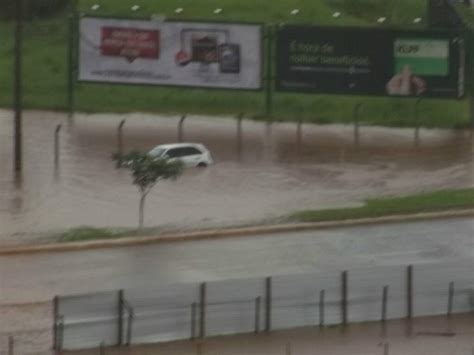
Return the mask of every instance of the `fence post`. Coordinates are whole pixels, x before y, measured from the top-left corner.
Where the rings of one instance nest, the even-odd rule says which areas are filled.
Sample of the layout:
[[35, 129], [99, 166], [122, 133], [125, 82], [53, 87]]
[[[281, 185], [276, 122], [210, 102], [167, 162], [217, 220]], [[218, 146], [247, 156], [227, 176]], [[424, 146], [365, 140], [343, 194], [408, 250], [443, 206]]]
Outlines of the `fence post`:
[[381, 320], [384, 324], [386, 322], [387, 316], [387, 309], [388, 295], [389, 285], [388, 287], [387, 285], [383, 287], [382, 304], [382, 311]]
[[203, 344], [200, 342], [196, 344], [196, 355], [202, 355], [203, 353]]
[[407, 336], [411, 336], [413, 328], [412, 320], [413, 316], [413, 267], [414, 266], [410, 265], [407, 268], [407, 322], [408, 320], [407, 329]]
[[301, 155], [302, 137], [302, 120], [303, 119], [299, 118], [297, 123], [296, 142], [297, 153], [298, 157]]
[[260, 312], [261, 298], [259, 295], [255, 300], [255, 332], [256, 334], [259, 333], [260, 329]]
[[359, 146], [359, 114], [360, 108], [362, 104], [361, 103], [357, 103], [354, 108], [353, 113], [354, 134], [354, 142], [355, 146]]
[[58, 335], [58, 340], [57, 351], [61, 351], [63, 349], [64, 333], [64, 316], [59, 316]]
[[100, 344], [99, 350], [99, 354], [101, 355], [105, 355], [105, 345], [103, 340]]
[[128, 311], [129, 312], [128, 317], [127, 336], [127, 344], [125, 345], [130, 346], [132, 343], [132, 336], [134, 313], [133, 308], [129, 306]]
[[265, 302], [266, 310], [266, 320], [265, 331], [268, 332], [271, 330], [271, 322], [272, 302], [272, 277], [267, 277], [265, 280], [266, 298]]
[[58, 326], [59, 306], [59, 299], [56, 295], [53, 299], [53, 350], [58, 350]]
[[206, 283], [202, 283], [200, 286], [200, 337], [201, 339], [205, 337], [206, 331], [206, 287]]
[[118, 158], [116, 166], [118, 168], [120, 168], [122, 164], [123, 146], [123, 127], [126, 121], [124, 118], [119, 124], [118, 126], [117, 139], [117, 150]]
[[245, 114], [241, 113], [237, 116], [237, 147], [238, 159], [241, 160], [242, 156], [242, 120], [244, 115]]
[[58, 169], [59, 163], [59, 134], [62, 127], [61, 123], [56, 126], [54, 137], [54, 165], [55, 169]]
[[342, 274], [341, 302], [342, 316], [342, 323], [344, 327], [346, 327], [348, 322], [348, 271], [343, 271]]
[[187, 115], [185, 114], [183, 115], [182, 115], [179, 121], [178, 126], [178, 142], [182, 142], [183, 140], [183, 126], [184, 122], [187, 117]]
[[382, 326], [382, 333], [384, 337], [386, 334], [386, 327], [387, 313], [388, 297], [389, 285], [388, 287], [387, 285], [383, 287], [382, 302], [381, 320]]
[[384, 345], [384, 353], [382, 354], [386, 355], [389, 355], [389, 343], [385, 342]]
[[454, 294], [455, 290], [454, 286], [454, 282], [450, 282], [449, 286], [448, 297], [448, 307], [447, 314], [448, 318], [452, 316], [453, 306]]
[[410, 321], [413, 317], [413, 267], [414, 266], [410, 265], [407, 268], [407, 317]]
[[414, 142], [414, 146], [417, 147], [419, 146], [419, 131], [420, 127], [419, 120], [419, 104], [421, 103], [422, 99], [423, 98], [418, 98], [415, 104], [415, 127]]
[[118, 334], [117, 335], [117, 345], [120, 346], [123, 344], [123, 326], [124, 306], [124, 291], [119, 289], [118, 294], [118, 311], [117, 330]]
[[9, 336], [8, 339], [8, 355], [14, 355], [14, 340], [13, 336]]
[[324, 327], [325, 319], [325, 291], [324, 289], [320, 291], [319, 308], [319, 324], [322, 329]]
[[191, 335], [190, 339], [192, 340], [196, 338], [196, 314], [197, 306], [196, 302], [193, 302], [191, 305]]

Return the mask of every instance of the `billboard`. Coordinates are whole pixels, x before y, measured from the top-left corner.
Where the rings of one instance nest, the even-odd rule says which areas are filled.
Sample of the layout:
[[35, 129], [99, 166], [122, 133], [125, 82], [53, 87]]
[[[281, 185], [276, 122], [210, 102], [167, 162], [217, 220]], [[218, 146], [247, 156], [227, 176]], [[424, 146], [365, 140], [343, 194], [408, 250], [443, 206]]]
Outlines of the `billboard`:
[[79, 81], [113, 83], [163, 85], [256, 90], [261, 88], [262, 56], [261, 50], [262, 36], [261, 25], [188, 22], [157, 22], [145, 20], [118, 19], [91, 17], [85, 17], [80, 19], [79, 60], [79, 72], [78, 77]]
[[464, 42], [461, 36], [454, 32], [410, 31], [358, 28], [330, 28], [303, 26], [286, 26], [279, 29], [277, 37], [277, 89], [283, 91], [313, 92], [335, 94], [445, 97], [458, 98], [464, 96]]

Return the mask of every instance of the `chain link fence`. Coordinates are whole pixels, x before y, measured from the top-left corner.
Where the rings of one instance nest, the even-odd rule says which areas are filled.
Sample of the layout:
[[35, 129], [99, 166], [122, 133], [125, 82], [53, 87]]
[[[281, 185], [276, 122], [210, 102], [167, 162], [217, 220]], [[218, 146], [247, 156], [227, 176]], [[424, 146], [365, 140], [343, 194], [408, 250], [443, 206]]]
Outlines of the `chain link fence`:
[[474, 281], [472, 275], [472, 265], [425, 265], [402, 267], [398, 266], [317, 274], [278, 276], [259, 279], [219, 281], [206, 283], [165, 286], [143, 290], [128, 290], [70, 297], [55, 298], [55, 348], [68, 350], [123, 345], [155, 343], [187, 339], [202, 339], [208, 337], [233, 334], [242, 334], [316, 326], [346, 326], [352, 323], [406, 318], [410, 320], [415, 317], [441, 315], [451, 316], [455, 314], [472, 312], [474, 308]]

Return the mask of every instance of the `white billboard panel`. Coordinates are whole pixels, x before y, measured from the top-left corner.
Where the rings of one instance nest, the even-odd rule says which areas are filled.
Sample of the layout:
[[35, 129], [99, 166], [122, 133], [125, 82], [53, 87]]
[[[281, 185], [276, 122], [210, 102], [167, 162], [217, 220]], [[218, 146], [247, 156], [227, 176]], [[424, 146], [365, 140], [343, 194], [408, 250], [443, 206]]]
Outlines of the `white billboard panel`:
[[257, 90], [261, 88], [262, 62], [261, 54], [262, 32], [260, 25], [189, 22], [157, 22], [144, 20], [118, 19], [90, 17], [83, 17], [80, 22], [79, 59], [79, 81], [115, 83], [164, 85]]

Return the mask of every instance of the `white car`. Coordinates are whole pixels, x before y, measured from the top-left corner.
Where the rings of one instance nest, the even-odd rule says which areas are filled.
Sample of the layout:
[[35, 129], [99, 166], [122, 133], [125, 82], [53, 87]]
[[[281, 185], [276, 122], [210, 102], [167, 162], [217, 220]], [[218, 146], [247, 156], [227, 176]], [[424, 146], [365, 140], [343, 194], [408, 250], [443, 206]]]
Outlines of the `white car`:
[[155, 158], [162, 158], [177, 159], [181, 161], [185, 167], [206, 167], [209, 165], [214, 164], [209, 150], [204, 145], [195, 143], [177, 143], [175, 144], [165, 144], [154, 147], [148, 154]]

